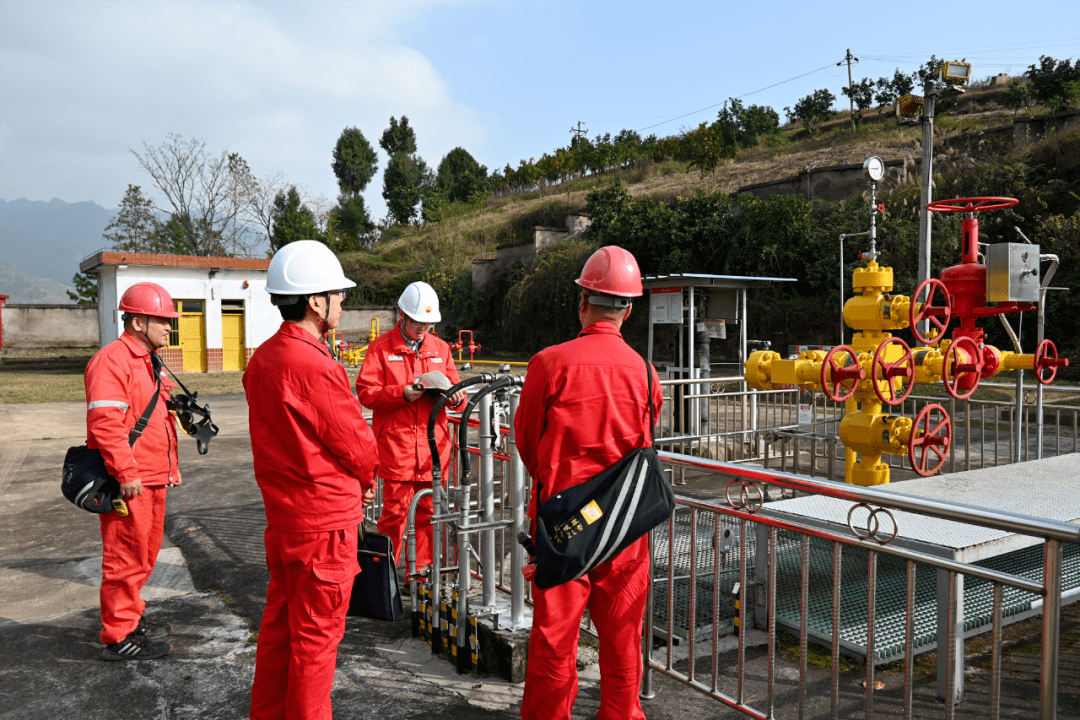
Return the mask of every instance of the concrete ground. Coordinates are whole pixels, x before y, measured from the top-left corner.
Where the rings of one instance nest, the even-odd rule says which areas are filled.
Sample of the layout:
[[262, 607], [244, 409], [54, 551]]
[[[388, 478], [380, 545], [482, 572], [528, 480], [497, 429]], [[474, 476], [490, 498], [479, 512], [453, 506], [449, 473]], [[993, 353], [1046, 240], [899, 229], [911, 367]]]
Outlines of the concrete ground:
[[[264, 514], [253, 474], [243, 395], [207, 397], [220, 431], [206, 456], [198, 456], [193, 440], [181, 438], [182, 487], [169, 492], [165, 548], [144, 594], [151, 620], [173, 625], [174, 652], [162, 660], [113, 663], [100, 660], [97, 599], [101, 549], [97, 519], [71, 506], [59, 493], [59, 472], [66, 448], [85, 441], [83, 403], [0, 404], [0, 666], [0, 720], [51, 718], [246, 718], [255, 656], [255, 641], [268, 579], [263, 553]], [[408, 614], [395, 624], [351, 618], [340, 650], [333, 699], [338, 718], [518, 718], [522, 687], [497, 679], [457, 675], [448, 663], [432, 657], [426, 645], [412, 638]], [[656, 698], [645, 702], [645, 712], [652, 720], [744, 717], [701, 694], [655, 673]], [[587, 651], [580, 656], [581, 684], [573, 718], [593, 718], [599, 703], [598, 670]], [[798, 667], [787, 657], [776, 666], [778, 717], [792, 717], [797, 696]], [[1033, 685], [1029, 679], [1007, 685], [1002, 717], [1033, 717], [1038, 677]], [[747, 653], [747, 698], [761, 708], [764, 673], [764, 634], [752, 632], [754, 643]], [[808, 717], [824, 717], [828, 709], [828, 672], [812, 668]], [[900, 676], [882, 672], [886, 687], [876, 704], [883, 717], [899, 716]], [[862, 709], [861, 668], [841, 677], [846, 717]], [[945, 708], [933, 700], [933, 676], [919, 681], [917, 717], [942, 717]], [[1063, 688], [1076, 687], [1080, 671], [1075, 644], [1063, 642]], [[985, 673], [974, 667], [969, 676], [969, 696], [985, 695]], [[961, 704], [958, 717], [983, 717], [984, 703]], [[730, 649], [719, 656], [720, 666], [734, 669], [735, 655]], [[730, 676], [720, 684], [724, 692], [735, 692]], [[698, 659], [699, 673], [711, 672]]]

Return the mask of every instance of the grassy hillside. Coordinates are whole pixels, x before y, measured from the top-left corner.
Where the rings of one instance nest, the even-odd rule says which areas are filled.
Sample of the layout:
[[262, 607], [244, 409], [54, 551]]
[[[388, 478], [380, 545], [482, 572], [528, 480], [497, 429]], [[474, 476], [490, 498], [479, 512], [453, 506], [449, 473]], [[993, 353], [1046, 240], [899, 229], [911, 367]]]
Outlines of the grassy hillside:
[[[772, 337], [775, 343], [814, 342], [816, 334], [832, 337], [836, 322], [821, 323], [821, 315], [838, 316], [836, 237], [840, 233], [867, 229], [866, 204], [860, 197], [845, 203], [793, 200], [763, 204], [755, 221], [737, 220], [741, 210], [725, 202], [741, 186], [791, 177], [809, 168], [862, 162], [869, 155], [912, 163], [922, 155], [920, 126], [898, 126], [894, 118], [870, 109], [854, 133], [847, 113], [839, 113], [812, 135], [797, 125], [788, 125], [768, 144], [742, 150], [737, 159], [722, 162], [714, 173], [686, 172], [687, 164], [671, 161], [592, 176], [508, 197], [492, 197], [474, 207], [455, 205], [440, 223], [390, 230], [372, 250], [342, 255], [347, 274], [359, 283], [353, 301], [392, 303], [405, 283], [425, 278], [459, 315], [471, 316], [490, 347], [540, 346], [552, 340], [537, 332], [536, 313], [544, 314], [544, 326], [573, 325], [555, 287], [544, 287], [545, 272], [553, 284], [564, 283], [568, 266], [580, 261], [597, 241], [637, 244], [648, 256], [650, 249], [671, 241], [672, 253], [657, 253], [657, 267], [642, 267], [643, 272], [722, 272], [756, 275], [755, 266], [738, 273], [739, 262], [715, 256], [703, 267], [701, 258], [723, 246], [729, 255], [749, 254], [769, 235], [787, 237], [786, 257], [776, 269], [801, 280], [792, 297], [761, 298], [752, 317], [769, 318], [751, 329], [755, 337]], [[975, 88], [963, 96], [935, 122], [935, 198], [1004, 194], [1022, 199], [1017, 209], [985, 216], [983, 241], [1016, 240], [1011, 225], [1020, 223], [1036, 243], [1045, 238], [1043, 251], [1061, 254], [1063, 264], [1054, 285], [1062, 285], [1068, 257], [1080, 266], [1077, 248], [1080, 196], [1080, 133], [1071, 133], [1022, 150], [1011, 150], [982, 132], [1011, 124], [1015, 113], [1004, 108], [1002, 88]], [[636, 224], [613, 223], [608, 233], [592, 232], [582, 247], [567, 248], [532, 269], [523, 269], [501, 278], [490, 297], [476, 297], [469, 282], [472, 260], [493, 256], [497, 245], [529, 240], [535, 225], [562, 226], [565, 213], [584, 210], [593, 196], [611, 198], [616, 181], [636, 205]], [[879, 226], [879, 236], [899, 277], [914, 276], [913, 243], [917, 243], [918, 172], [909, 172], [902, 179], [881, 188], [881, 199], [891, 211]], [[940, 218], [935, 225], [935, 273], [957, 261], [955, 218]], [[713, 236], [677, 227], [678, 240], [649, 222], [670, 222], [673, 228], [690, 213], [708, 212], [716, 206]], [[1080, 313], [1071, 302], [1054, 314], [1063, 320]], [[1080, 327], [1058, 345], [1076, 345]], [[679, 243], [697, 243], [694, 250], [675, 247]], [[738, 241], [723, 236], [728, 232], [745, 235]], [[897, 292], [912, 291], [898, 283]]]

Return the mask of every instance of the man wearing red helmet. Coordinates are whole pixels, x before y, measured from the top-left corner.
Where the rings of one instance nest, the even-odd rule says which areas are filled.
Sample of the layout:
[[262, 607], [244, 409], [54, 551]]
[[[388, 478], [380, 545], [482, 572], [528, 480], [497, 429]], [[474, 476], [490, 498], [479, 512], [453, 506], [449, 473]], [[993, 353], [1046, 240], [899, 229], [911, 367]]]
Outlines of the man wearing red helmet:
[[[583, 329], [575, 340], [545, 349], [530, 360], [514, 424], [519, 454], [534, 481], [528, 514], [535, 524], [537, 505], [563, 489], [586, 482], [633, 450], [651, 443], [649, 401], [658, 416], [663, 395], [653, 368], [653, 391], [650, 399], [645, 361], [622, 339], [620, 328], [632, 310], [632, 298], [643, 294], [640, 272], [632, 253], [613, 245], [597, 250], [589, 259], [576, 283], [581, 287], [579, 319]], [[587, 608], [600, 637], [601, 701], [598, 720], [636, 720], [644, 718], [638, 694], [642, 669], [642, 623], [649, 578], [648, 536], [644, 537], [582, 577], [545, 590], [533, 585], [534, 612], [521, 717], [569, 720], [577, 691], [577, 651], [581, 618]]]
[[[117, 479], [129, 512], [123, 517], [114, 511], [100, 515], [103, 555], [100, 594], [102, 628], [98, 637], [106, 646], [102, 654], [106, 660], [156, 659], [171, 652], [171, 644], [164, 640], [171, 628], [153, 624], [143, 618], [145, 603], [139, 595], [155, 565], [163, 536], [167, 488], [182, 484], [177, 462], [177, 434], [175, 424], [166, 407], [172, 385], [156, 352], [169, 343], [170, 319], [179, 317], [167, 290], [154, 283], [142, 282], [125, 290], [120, 302], [124, 332], [120, 338], [100, 349], [89, 361], [84, 378], [87, 402], [87, 446], [101, 450], [107, 470]], [[157, 393], [157, 398], [147, 425], [135, 443], [129, 443], [129, 433]]]

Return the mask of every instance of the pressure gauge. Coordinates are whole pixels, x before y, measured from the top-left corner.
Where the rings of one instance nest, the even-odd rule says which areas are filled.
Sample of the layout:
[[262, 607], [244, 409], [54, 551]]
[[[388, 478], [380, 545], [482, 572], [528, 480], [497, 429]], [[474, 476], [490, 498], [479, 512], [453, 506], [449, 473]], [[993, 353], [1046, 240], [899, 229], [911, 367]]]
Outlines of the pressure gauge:
[[864, 161], [863, 165], [863, 169], [866, 176], [871, 182], [876, 182], [882, 179], [885, 173], [885, 165], [881, 158], [876, 156], [871, 156]]

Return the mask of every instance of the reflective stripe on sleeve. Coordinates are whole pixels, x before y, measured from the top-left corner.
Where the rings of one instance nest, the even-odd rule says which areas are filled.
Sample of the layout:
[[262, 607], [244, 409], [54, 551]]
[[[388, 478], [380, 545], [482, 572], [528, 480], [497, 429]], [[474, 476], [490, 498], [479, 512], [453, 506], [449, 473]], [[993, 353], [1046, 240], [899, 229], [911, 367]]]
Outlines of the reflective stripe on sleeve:
[[88, 403], [88, 410], [104, 407], [116, 407], [126, 411], [129, 406], [126, 402], [115, 400], [101, 400], [97, 401], [92, 401]]

